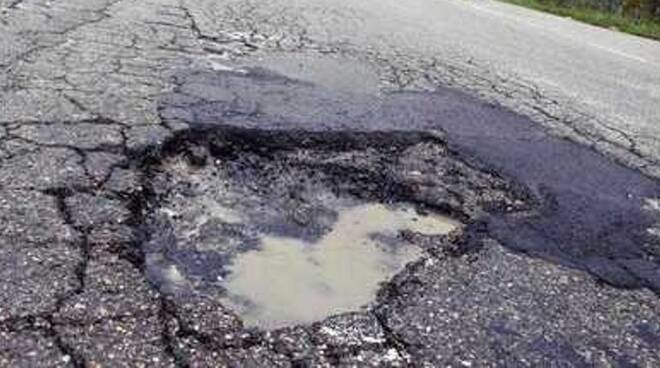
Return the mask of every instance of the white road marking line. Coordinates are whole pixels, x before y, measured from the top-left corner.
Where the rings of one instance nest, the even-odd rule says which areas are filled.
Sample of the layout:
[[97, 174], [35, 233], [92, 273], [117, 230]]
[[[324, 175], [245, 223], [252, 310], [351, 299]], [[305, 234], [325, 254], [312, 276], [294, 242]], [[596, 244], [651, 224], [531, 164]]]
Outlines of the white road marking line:
[[[608, 47], [591, 42], [585, 41], [582, 39], [555, 32], [557, 36], [574, 41], [577, 41], [589, 46], [623, 57], [639, 62], [648, 64], [656, 67], [660, 67], [660, 64], [653, 62], [641, 57]], [[505, 18], [518, 24], [524, 24], [530, 27], [542, 30], [547, 32], [548, 31], [547, 27], [537, 24], [532, 21], [526, 20], [524, 18], [512, 16], [490, 8], [487, 8], [488, 4], [484, 3], [469, 2], [473, 9], [477, 10], [497, 16], [501, 18]]]

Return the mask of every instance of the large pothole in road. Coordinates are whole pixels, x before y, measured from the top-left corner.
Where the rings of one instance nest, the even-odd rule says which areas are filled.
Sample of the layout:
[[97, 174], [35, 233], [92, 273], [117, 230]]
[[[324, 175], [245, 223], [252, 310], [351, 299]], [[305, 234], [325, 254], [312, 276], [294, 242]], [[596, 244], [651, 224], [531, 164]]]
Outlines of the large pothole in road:
[[462, 226], [478, 218], [485, 209], [511, 211], [524, 205], [503, 179], [463, 163], [448, 151], [442, 139], [428, 134], [396, 132], [387, 133], [267, 131], [217, 127], [210, 132], [191, 134], [171, 144], [172, 153], [153, 169], [152, 182], [159, 200], [150, 218], [152, 237], [146, 249], [147, 274], [165, 291], [184, 298], [191, 293], [217, 299], [241, 316], [245, 324], [268, 329], [320, 320], [330, 315], [356, 310], [371, 303], [381, 285], [411, 262], [426, 254], [441, 254], [450, 237], [460, 234]]

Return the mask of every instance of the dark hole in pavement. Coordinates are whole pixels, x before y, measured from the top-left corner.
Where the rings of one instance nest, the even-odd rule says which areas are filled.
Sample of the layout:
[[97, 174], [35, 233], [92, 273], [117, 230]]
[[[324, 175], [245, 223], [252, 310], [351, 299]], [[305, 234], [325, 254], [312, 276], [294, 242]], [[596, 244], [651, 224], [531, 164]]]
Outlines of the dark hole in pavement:
[[[440, 251], [450, 232], [459, 227], [458, 222], [442, 214], [464, 221], [476, 218], [483, 208], [523, 206], [524, 202], [513, 195], [509, 184], [496, 176], [482, 172], [455, 159], [442, 140], [432, 135], [415, 133], [289, 132], [218, 127], [209, 131], [193, 133], [175, 144], [175, 152], [153, 169], [153, 182], [160, 199], [152, 215], [153, 237], [147, 249], [146, 264], [152, 279], [173, 294], [202, 293], [222, 301], [242, 316], [246, 324], [269, 328], [316, 321], [330, 315], [360, 309], [375, 297], [380, 284], [427, 251]], [[447, 182], [443, 176], [447, 171], [453, 176]], [[480, 193], [475, 185], [488, 189]]]
[[660, 195], [658, 183], [604, 157], [589, 148], [549, 135], [529, 119], [449, 89], [428, 93], [397, 93], [375, 96], [333, 91], [254, 68], [237, 71], [191, 71], [178, 74], [179, 87], [161, 106], [161, 115], [168, 125], [188, 124], [191, 128], [166, 146], [167, 158], [152, 169], [153, 183], [159, 203], [151, 218], [152, 239], [147, 249], [147, 264], [153, 279], [175, 294], [201, 292], [222, 299], [229, 295], [223, 282], [244, 265], [239, 257], [270, 249], [263, 237], [294, 239], [301, 244], [314, 244], [332, 232], [344, 209], [381, 204], [449, 215], [467, 225], [460, 236], [418, 242], [420, 247], [435, 256], [447, 250], [447, 243], [464, 247], [455, 254], [478, 250], [479, 236], [493, 237], [510, 249], [590, 272], [599, 279], [618, 287], [647, 287], [660, 292], [659, 241], [648, 231], [656, 225], [658, 213], [647, 205]]

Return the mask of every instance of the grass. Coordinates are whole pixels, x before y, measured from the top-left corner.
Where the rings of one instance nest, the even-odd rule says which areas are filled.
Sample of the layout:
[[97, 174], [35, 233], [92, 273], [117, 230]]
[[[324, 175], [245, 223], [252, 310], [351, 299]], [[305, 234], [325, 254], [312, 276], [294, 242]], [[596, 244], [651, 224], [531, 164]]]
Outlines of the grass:
[[569, 17], [579, 21], [606, 28], [613, 28], [621, 31], [627, 33], [656, 40], [660, 40], [660, 20], [642, 19], [638, 21], [631, 17], [621, 15], [607, 12], [583, 6], [578, 6], [564, 5], [553, 1], [533, 0], [504, 0], [505, 2], [538, 10], [566, 17]]

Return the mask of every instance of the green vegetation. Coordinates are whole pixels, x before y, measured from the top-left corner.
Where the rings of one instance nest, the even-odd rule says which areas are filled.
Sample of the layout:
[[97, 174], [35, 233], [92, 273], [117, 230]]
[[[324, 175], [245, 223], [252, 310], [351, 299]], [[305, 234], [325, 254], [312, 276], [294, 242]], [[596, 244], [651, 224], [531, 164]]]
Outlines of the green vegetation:
[[[552, 0], [503, 0], [510, 3], [558, 15], [568, 17], [591, 24], [602, 27], [615, 29], [632, 34], [653, 39], [660, 40], [660, 19], [655, 15], [649, 15], [643, 16], [639, 8], [633, 8], [629, 10], [628, 6], [632, 1], [625, 2], [618, 8], [627, 10], [628, 15], [624, 15], [622, 10], [617, 10], [613, 12], [584, 3], [573, 3], [564, 1]], [[654, 7], [651, 14], [657, 14], [658, 9]], [[635, 5], [640, 5], [639, 1]]]

